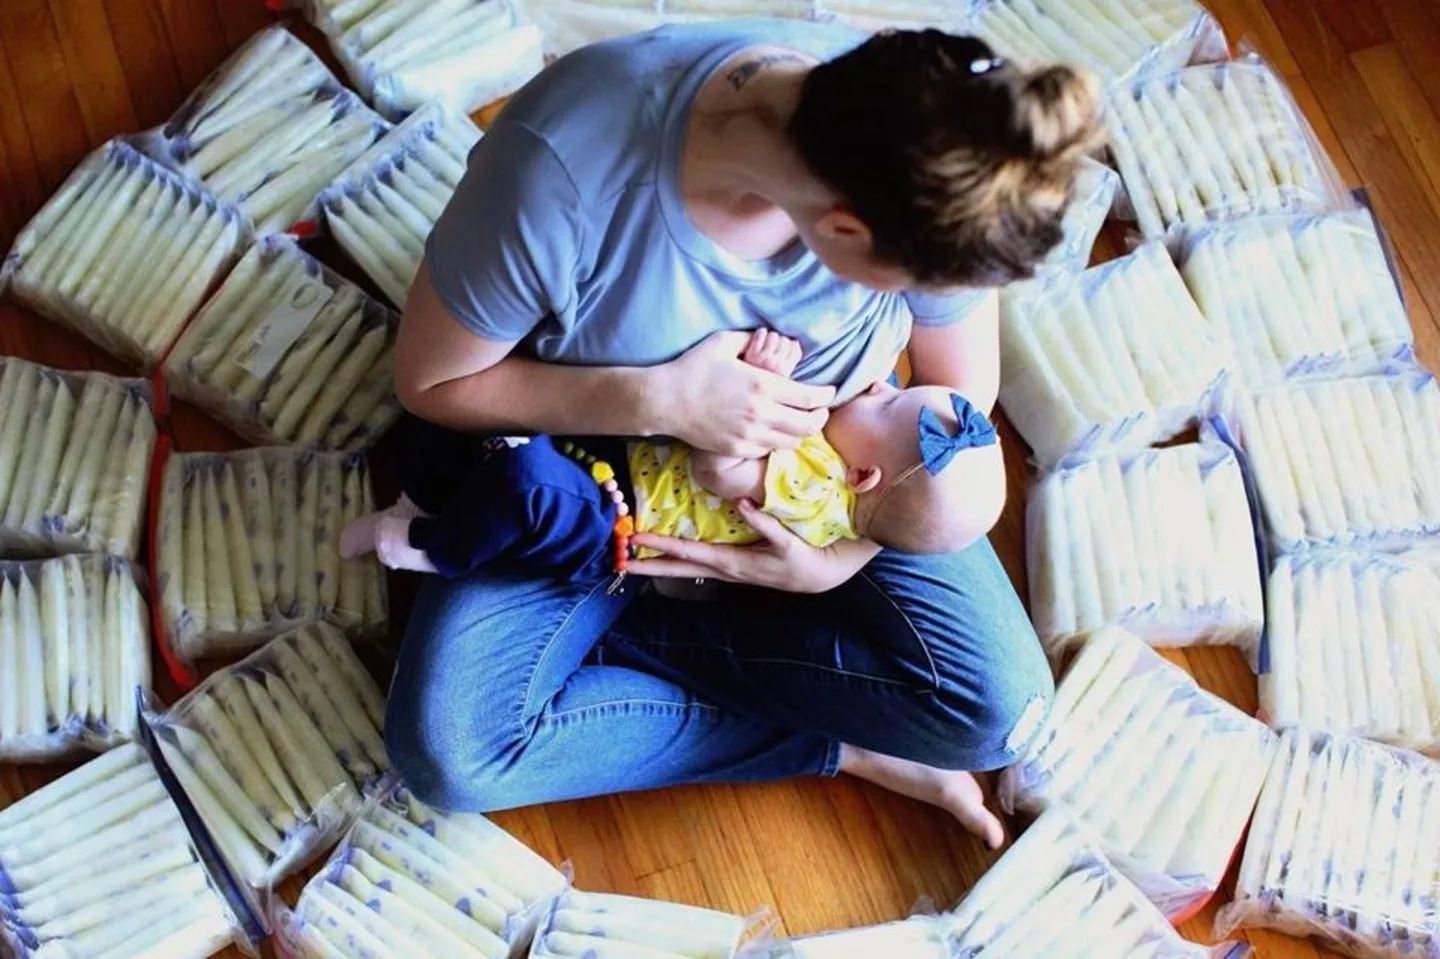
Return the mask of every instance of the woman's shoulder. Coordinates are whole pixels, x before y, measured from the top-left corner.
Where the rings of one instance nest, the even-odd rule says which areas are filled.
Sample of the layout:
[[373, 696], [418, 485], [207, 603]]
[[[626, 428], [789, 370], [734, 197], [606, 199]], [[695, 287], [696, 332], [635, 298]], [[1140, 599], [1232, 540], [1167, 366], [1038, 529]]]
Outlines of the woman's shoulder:
[[668, 55], [627, 38], [582, 48], [555, 61], [511, 100], [496, 123], [497, 130], [523, 128], [522, 137], [557, 160], [584, 200], [596, 200], [596, 191], [603, 193], [647, 175], [660, 141], [666, 103], [676, 94], [676, 79], [667, 70], [674, 70], [678, 55], [673, 51]]
[[669, 25], [642, 33], [624, 36], [583, 47], [559, 58], [514, 97], [501, 116], [500, 122], [520, 125], [540, 139], [566, 167], [584, 196], [588, 186], [603, 190], [651, 176], [672, 104], [689, 100], [719, 62], [747, 46], [792, 46], [821, 57], [841, 52], [856, 44], [861, 37], [851, 29], [831, 24], [753, 19]]

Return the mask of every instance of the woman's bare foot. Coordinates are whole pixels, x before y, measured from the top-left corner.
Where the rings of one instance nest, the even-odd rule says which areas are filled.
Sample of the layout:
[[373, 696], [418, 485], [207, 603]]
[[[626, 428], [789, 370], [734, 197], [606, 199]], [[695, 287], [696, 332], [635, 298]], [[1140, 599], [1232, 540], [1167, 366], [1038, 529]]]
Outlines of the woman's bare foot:
[[841, 747], [839, 770], [903, 795], [935, 805], [952, 814], [964, 828], [984, 841], [989, 848], [998, 849], [1004, 843], [1005, 829], [1000, 819], [986, 807], [984, 793], [977, 778], [970, 772], [945, 770], [847, 745]]

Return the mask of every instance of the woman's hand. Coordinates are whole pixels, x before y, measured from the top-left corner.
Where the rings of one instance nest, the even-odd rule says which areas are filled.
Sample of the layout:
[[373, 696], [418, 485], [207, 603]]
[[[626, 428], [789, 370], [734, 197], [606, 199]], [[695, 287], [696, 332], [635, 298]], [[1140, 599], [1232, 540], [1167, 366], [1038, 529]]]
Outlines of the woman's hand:
[[852, 577], [881, 550], [879, 546], [868, 540], [844, 540], [824, 549], [813, 547], [747, 499], [736, 502], [742, 517], [763, 537], [759, 543], [743, 546], [713, 544], [643, 533], [634, 536], [634, 545], [663, 551], [664, 557], [630, 562], [629, 571], [638, 575], [685, 578], [711, 578], [798, 593], [819, 593], [839, 586]]
[[748, 332], [730, 331], [714, 333], [678, 358], [652, 370], [647, 392], [664, 427], [661, 431], [699, 449], [730, 456], [756, 458], [776, 449], [795, 448], [801, 439], [821, 432], [828, 417], [828, 407], [835, 397], [835, 388], [805, 385], [748, 364], [740, 358], [751, 338]]

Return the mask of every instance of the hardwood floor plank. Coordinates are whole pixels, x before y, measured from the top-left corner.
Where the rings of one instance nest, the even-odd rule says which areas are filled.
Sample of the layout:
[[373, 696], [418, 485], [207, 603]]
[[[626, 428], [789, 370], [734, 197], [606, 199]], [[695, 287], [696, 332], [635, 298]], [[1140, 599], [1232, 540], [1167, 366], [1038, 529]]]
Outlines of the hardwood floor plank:
[[1372, 98], [1379, 107], [1387, 127], [1434, 213], [1440, 217], [1440, 119], [1431, 109], [1398, 44], [1390, 43], [1352, 54], [1351, 58]]
[[0, 764], [0, 809], [4, 809], [19, 799], [26, 792], [20, 779], [18, 766]]
[[1287, 80], [1290, 91], [1312, 128], [1325, 154], [1336, 169], [1347, 189], [1354, 189], [1363, 185], [1362, 179], [1352, 163], [1343, 143], [1337, 133], [1330, 117], [1310, 86], [1301, 76]]
[[[841, 867], [842, 871], [874, 879], [869, 892], [881, 907], [883, 917], [892, 918], [905, 915], [914, 908], [918, 895], [930, 898], [943, 894], [943, 890], [911, 890], [899, 882], [893, 855], [880, 828], [870, 796], [877, 787], [846, 776], [824, 781], [825, 796], [834, 814], [848, 862]], [[922, 805], [917, 801], [911, 800], [903, 804], [916, 811]]]
[[1195, 647], [1187, 650], [1165, 651], [1192, 674], [1201, 687], [1228, 701], [1247, 714], [1254, 715], [1259, 707], [1255, 676], [1243, 653], [1234, 647]]
[[1421, 295], [1409, 264], [1394, 253], [1401, 279], [1407, 311], [1415, 333], [1417, 357], [1431, 370], [1440, 370], [1440, 311], [1431, 310]]
[[159, 0], [159, 6], [169, 42], [174, 54], [181, 78], [187, 91], [194, 88], [227, 56], [231, 49], [215, 9], [210, 3], [193, 0]]
[[509, 98], [503, 98], [473, 113], [472, 118], [482, 130], [487, 130], [494, 122], [503, 110]]
[[1262, 0], [1206, 0], [1205, 6], [1211, 10], [1222, 23], [1233, 53], [1256, 51], [1275, 66], [1276, 70], [1288, 78], [1299, 74], [1299, 69], [1285, 39]]
[[700, 868], [692, 860], [673, 865], [641, 877], [639, 885], [645, 897], [686, 904], [712, 908]]
[[887, 859], [877, 864], [856, 859], [850, 852], [850, 840], [826, 795], [833, 781], [798, 780], [757, 787], [744, 787], [741, 795], [759, 791], [764, 800], [748, 804], [743, 826], [750, 831], [762, 865], [775, 895], [775, 906], [791, 934], [805, 934], [864, 925], [900, 918], [908, 906], [896, 903], [895, 880]]
[[136, 130], [139, 126], [102, 0], [50, 0], [50, 8], [56, 25], [68, 72], [91, 146], [95, 146], [119, 134]]
[[744, 822], [752, 801], [751, 788], [721, 785], [712, 787], [688, 787], [683, 790], [683, 812], [690, 826], [697, 862], [711, 905], [728, 911], [748, 915], [762, 908], [774, 908], [775, 892], [762, 865], [754, 836], [749, 829], [736, 827]]
[[640, 877], [694, 861], [695, 852], [678, 798], [674, 791], [659, 790], [617, 795], [609, 798], [628, 861]]
[[43, 193], [47, 195], [57, 187], [88, 149], [84, 126], [48, 5], [44, 0], [7, 0], [5, 16], [10, 28], [0, 32], [0, 36], [16, 87], [23, 93], [15, 101], [24, 120], [32, 151], [36, 158]]
[[1312, 959], [1343, 959], [1339, 954], [1319, 947], [1308, 941], [1301, 941], [1285, 935], [1267, 930], [1248, 930], [1243, 938], [1254, 946], [1258, 959]]
[[499, 825], [555, 866], [562, 865], [565, 857], [551, 822], [547, 806], [536, 806], [493, 814], [492, 818]]
[[206, 414], [184, 401], [172, 401], [171, 421], [176, 437], [176, 449], [183, 452], [221, 452], [246, 448], [250, 445], [228, 429], [217, 423]]
[[1440, 49], [1440, 5], [1428, 0], [1379, 0], [1379, 4], [1390, 32], [1400, 46], [1413, 74], [1425, 93], [1433, 113], [1440, 114], [1440, 67], [1436, 67], [1437, 53]]
[[142, 128], [162, 123], [179, 105], [186, 93], [165, 29], [159, 6], [147, 0], [105, 0], [105, 8], [138, 123]]
[[581, 888], [635, 895], [644, 895], [637, 872], [628, 860], [612, 809], [606, 797], [549, 805], [549, 814], [564, 860], [570, 863], [577, 878], [576, 884]]
[[954, 905], [1000, 855], [987, 849], [962, 829], [949, 814], [937, 808], [918, 803], [877, 788], [864, 788], [864, 796], [871, 809], [884, 847], [895, 874], [899, 900], [907, 911], [923, 900], [930, 900], [940, 910]]
[[1315, 0], [1316, 11], [1324, 20], [1329, 29], [1341, 42], [1347, 51], [1353, 52], [1391, 41], [1392, 36], [1377, 0]]
[[1341, 45], [1306, 0], [1269, 0], [1270, 10], [1292, 44], [1302, 71], [1336, 128], [1339, 138], [1372, 196], [1377, 211], [1401, 250], [1403, 258], [1412, 266], [1423, 297], [1431, 312], [1440, 307], [1440, 222], [1390, 134], [1380, 110]]
[[241, 44], [253, 34], [275, 22], [276, 16], [259, 0], [213, 0], [212, 4], [216, 16], [222, 26], [227, 50], [232, 50]]
[[[0, 111], [0, 249], [8, 250], [15, 237], [28, 219], [31, 211], [39, 206], [43, 195], [38, 183], [38, 177], [22, 120], [17, 111]], [[0, 102], [13, 103], [18, 102], [3, 50], [0, 48]]]

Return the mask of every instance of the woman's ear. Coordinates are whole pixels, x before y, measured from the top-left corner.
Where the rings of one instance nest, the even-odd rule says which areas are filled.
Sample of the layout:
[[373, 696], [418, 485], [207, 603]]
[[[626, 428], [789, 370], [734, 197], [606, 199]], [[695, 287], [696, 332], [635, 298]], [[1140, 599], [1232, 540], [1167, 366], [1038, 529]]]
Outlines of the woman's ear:
[[857, 215], [842, 207], [837, 207], [822, 215], [816, 223], [816, 233], [825, 239], [862, 247], [867, 253], [872, 245], [872, 234], [870, 229]]
[[847, 471], [846, 479], [848, 484], [855, 493], [862, 494], [870, 492], [878, 487], [883, 477], [883, 472], [879, 466], [863, 467], [852, 466]]

